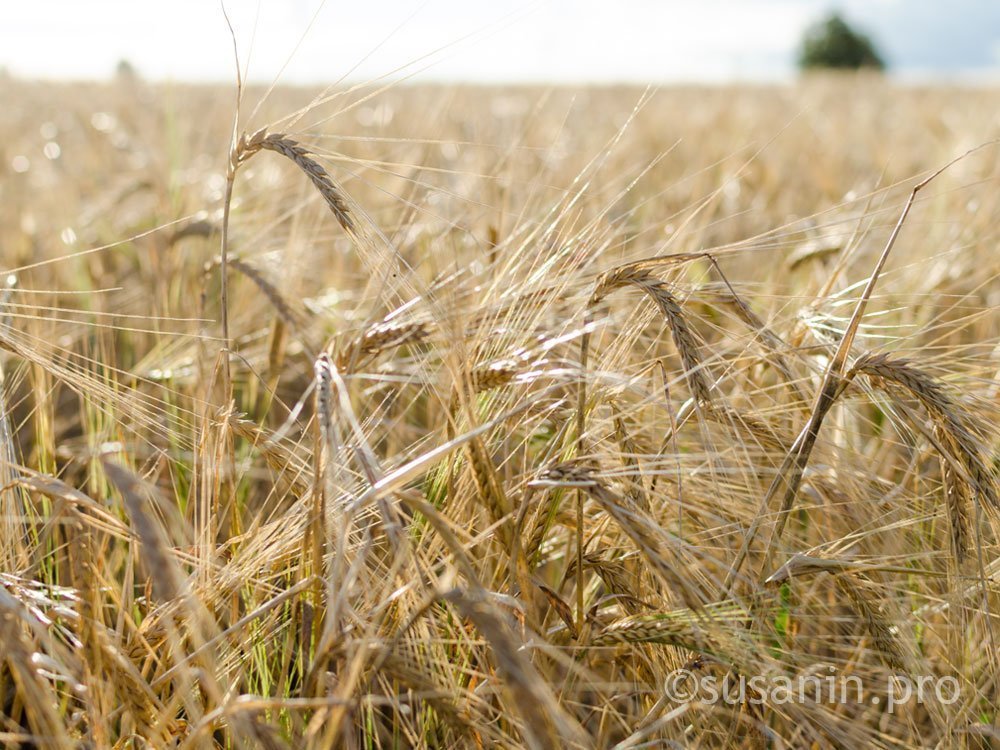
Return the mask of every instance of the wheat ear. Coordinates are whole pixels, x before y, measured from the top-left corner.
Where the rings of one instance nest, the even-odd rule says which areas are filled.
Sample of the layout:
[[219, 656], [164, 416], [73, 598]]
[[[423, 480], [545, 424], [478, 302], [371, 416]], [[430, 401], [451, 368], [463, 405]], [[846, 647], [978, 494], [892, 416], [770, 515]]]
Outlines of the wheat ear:
[[501, 387], [512, 382], [519, 372], [518, 364], [511, 360], [500, 360], [474, 367], [470, 374], [472, 390], [475, 394]]
[[[862, 566], [848, 559], [830, 558], [797, 553], [778, 570], [764, 581], [770, 584], [781, 584], [793, 579], [822, 573], [826, 573], [833, 577], [836, 588], [845, 598], [863, 624], [879, 654], [880, 659], [890, 668], [912, 673], [914, 660], [909, 656], [911, 652], [900, 637], [898, 630], [886, 616], [880, 601], [885, 599], [868, 576], [861, 572]], [[882, 569], [899, 572], [903, 569], [886, 567]]]
[[837, 348], [826, 369], [810, 413], [809, 421], [792, 447], [764, 497], [723, 584], [723, 592], [729, 592], [747, 557], [750, 546], [756, 537], [763, 517], [781, 486], [785, 487], [781, 510], [767, 549], [781, 536], [788, 513], [792, 507], [815, 442], [826, 416], [839, 396], [849, 383], [850, 377], [846, 371], [850, 352], [869, 301], [895, 243], [919, 192], [949, 167], [987, 145], [983, 144], [969, 150], [946, 164], [914, 186], [894, 227], [867, 281]]
[[596, 645], [612, 645], [618, 643], [662, 643], [701, 652], [707, 647], [706, 634], [717, 628], [735, 628], [751, 619], [746, 607], [731, 601], [706, 604], [702, 610], [683, 608], [664, 613], [644, 614], [623, 618], [610, 624], [594, 636], [592, 642]]
[[323, 166], [313, 159], [308, 150], [296, 141], [281, 133], [268, 133], [265, 128], [249, 136], [243, 134], [232, 156], [233, 167], [239, 166], [256, 153], [262, 150], [269, 150], [284, 156], [296, 164], [314, 185], [342, 227], [350, 234], [355, 233], [355, 226], [349, 206], [340, 189]]
[[516, 640], [505, 616], [494, 605], [473, 593], [454, 590], [445, 595], [445, 599], [455, 606], [464, 617], [468, 618], [491, 646], [499, 673], [509, 690], [514, 704], [523, 717], [523, 738], [526, 746], [533, 749], [562, 747], [565, 743], [587, 745], [585, 733], [573, 717], [566, 713], [529, 659], [525, 658], [525, 650]]
[[423, 322], [411, 322], [409, 323], [380, 323], [369, 328], [359, 337], [350, 342], [336, 353], [336, 362], [338, 369], [349, 371], [375, 358], [384, 351], [410, 344], [419, 343], [429, 335], [429, 326]]

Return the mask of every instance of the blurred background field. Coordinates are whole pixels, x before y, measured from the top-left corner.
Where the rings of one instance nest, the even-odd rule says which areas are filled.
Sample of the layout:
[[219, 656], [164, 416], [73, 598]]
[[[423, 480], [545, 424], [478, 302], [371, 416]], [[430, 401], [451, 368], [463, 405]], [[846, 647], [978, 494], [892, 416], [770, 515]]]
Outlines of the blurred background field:
[[[303, 116], [291, 130], [338, 171], [346, 188], [378, 225], [389, 230], [408, 214], [404, 199], [441, 210], [421, 212], [416, 230], [431, 237], [451, 231], [485, 247], [491, 226], [499, 233], [564, 197], [582, 168], [599, 159], [584, 208], [636, 230], [629, 247], [640, 254], [744, 242], [771, 231], [769, 262], [792, 248], [812, 223], [828, 234], [855, 231], [853, 222], [870, 201], [887, 211], [874, 226], [892, 223], [898, 183], [938, 166], [967, 149], [997, 136], [995, 91], [981, 88], [900, 87], [874, 77], [843, 80], [818, 77], [793, 86], [669, 87], [648, 95], [640, 88], [588, 88], [400, 86], [365, 101], [366, 88]], [[3, 113], [3, 245], [11, 266], [56, 257], [216, 208], [221, 198], [234, 95], [228, 88], [141, 84], [39, 84], [8, 79], [1, 84], [8, 106]], [[916, 216], [908, 229], [909, 252], [939, 253], [961, 239], [948, 233], [972, 233], [991, 216], [975, 183], [993, 173], [989, 155], [963, 163], [943, 178], [952, 188], [933, 200], [952, 220], [928, 233], [916, 228], [933, 217]], [[239, 232], [253, 231], [277, 218], [284, 202], [309, 198], [305, 187], [283, 165], [265, 164], [240, 187]], [[318, 90], [279, 88], [247, 129], [285, 117], [310, 100]], [[678, 238], [671, 235], [685, 210], [719, 190], [719, 195]], [[309, 252], [282, 255], [288, 273], [312, 261]], [[284, 241], [280, 230], [250, 253], [274, 252]], [[315, 222], [322, 210], [318, 203], [306, 216]], [[617, 195], [635, 180], [627, 195]]]

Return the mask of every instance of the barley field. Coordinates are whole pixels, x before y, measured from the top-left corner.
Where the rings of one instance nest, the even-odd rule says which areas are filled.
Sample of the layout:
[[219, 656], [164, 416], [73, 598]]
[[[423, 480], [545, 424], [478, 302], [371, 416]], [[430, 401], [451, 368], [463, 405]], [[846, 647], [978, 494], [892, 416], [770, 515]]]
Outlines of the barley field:
[[0, 452], [1, 745], [14, 748], [984, 748], [1000, 746], [1000, 621], [1000, 315], [1000, 91], [906, 86], [864, 76], [808, 78], [789, 86], [549, 89], [406, 85], [242, 90], [120, 81], [70, 85], [0, 79]]

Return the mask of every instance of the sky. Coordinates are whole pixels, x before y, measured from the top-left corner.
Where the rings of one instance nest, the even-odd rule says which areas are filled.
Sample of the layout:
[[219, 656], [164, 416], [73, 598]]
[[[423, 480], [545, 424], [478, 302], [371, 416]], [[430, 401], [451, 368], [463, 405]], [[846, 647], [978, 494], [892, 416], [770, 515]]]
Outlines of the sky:
[[[306, 83], [412, 76], [419, 80], [494, 82], [637, 82], [782, 80], [793, 75], [796, 46], [804, 28], [834, 8], [872, 36], [896, 75], [906, 78], [948, 78], [1000, 80], [1000, 0], [643, 0], [224, 0], [235, 31], [240, 58], [252, 81]], [[235, 68], [233, 47], [220, 0], [0, 0], [0, 65], [15, 76], [84, 79], [108, 77], [120, 60], [128, 60], [141, 75], [150, 79], [233, 81]]]

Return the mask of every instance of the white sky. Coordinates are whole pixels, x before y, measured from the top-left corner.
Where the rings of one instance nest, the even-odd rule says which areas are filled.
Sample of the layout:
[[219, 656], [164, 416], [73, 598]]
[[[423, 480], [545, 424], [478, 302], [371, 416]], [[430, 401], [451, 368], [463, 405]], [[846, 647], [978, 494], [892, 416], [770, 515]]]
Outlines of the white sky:
[[[226, 0], [244, 63], [249, 55], [251, 79], [269, 82], [289, 61], [281, 77], [284, 82], [326, 82], [348, 74], [353, 78], [373, 78], [412, 62], [422, 79], [490, 81], [596, 81], [755, 80], [780, 78], [792, 74], [796, 43], [804, 27], [835, 4], [872, 33], [897, 69], [905, 74], [986, 73], [1000, 70], [1000, 2], [994, 0], [781, 0], [313, 0]], [[60, 78], [99, 78], [108, 76], [120, 59], [128, 59], [144, 77], [232, 81], [234, 67], [231, 44], [219, 0], [0, 0], [0, 64], [17, 76]]]

